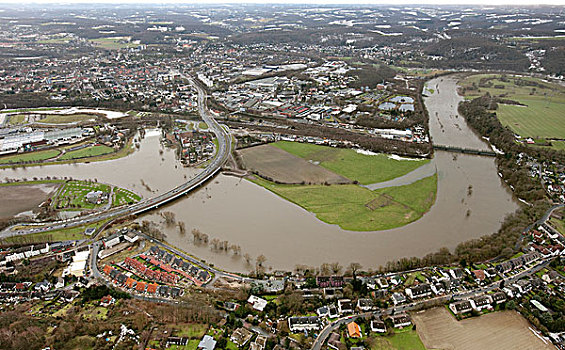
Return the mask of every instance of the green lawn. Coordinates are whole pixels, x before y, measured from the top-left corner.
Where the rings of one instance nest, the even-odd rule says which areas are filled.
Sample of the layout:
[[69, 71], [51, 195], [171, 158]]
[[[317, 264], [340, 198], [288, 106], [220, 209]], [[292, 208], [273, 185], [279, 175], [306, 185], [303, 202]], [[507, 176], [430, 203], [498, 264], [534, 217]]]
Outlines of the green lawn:
[[114, 152], [113, 148], [103, 145], [95, 145], [95, 146], [83, 148], [78, 150], [68, 152], [63, 155], [58, 159], [62, 160], [69, 160], [81, 158], [92, 157], [107, 154]]
[[412, 330], [402, 331], [398, 332], [391, 336], [377, 336], [374, 338], [375, 342], [371, 349], [372, 350], [426, 350], [416, 331]]
[[352, 149], [346, 149], [295, 142], [281, 141], [273, 144], [273, 145], [301, 158], [315, 162], [319, 162], [321, 166], [333, 172], [343, 176], [353, 181], [357, 180], [360, 184], [369, 184], [387, 181], [406, 174], [430, 161], [428, 160], [396, 160], [389, 158], [387, 154], [369, 155], [363, 155], [358, 153]]
[[53, 206], [57, 209], [75, 209], [79, 210], [84, 209], [93, 209], [103, 205], [108, 201], [100, 204], [94, 204], [87, 201], [86, 197], [89, 192], [96, 191], [101, 191], [105, 193], [110, 193], [110, 186], [94, 182], [74, 180], [67, 182], [61, 190], [53, 198]]
[[128, 190], [120, 188], [116, 188], [114, 189], [112, 205], [115, 206], [119, 206], [125, 204], [131, 204], [135, 202], [137, 202], [142, 199], [141, 198], [140, 196]]
[[[549, 83], [533, 77], [522, 77], [518, 79], [508, 76], [506, 81], [501, 80], [501, 75], [481, 74], [467, 77], [458, 83], [467, 89], [464, 98], [469, 99], [481, 96], [488, 92], [492, 96], [517, 101], [527, 106], [499, 104], [496, 113], [502, 124], [509, 127], [516, 133], [524, 137], [530, 137], [539, 139], [550, 138], [565, 138], [565, 88], [555, 84]], [[494, 77], [491, 87], [479, 86], [480, 78]], [[563, 142], [552, 142], [555, 149], [565, 149]], [[534, 83], [538, 86], [525, 85], [529, 82]]]
[[8, 117], [8, 121], [7, 124], [10, 125], [17, 125], [22, 124], [24, 123], [26, 119], [26, 115], [22, 114], [17, 114], [19, 115], [13, 115]]
[[199, 129], [205, 130], [208, 129], [208, 125], [204, 122], [200, 122], [198, 125]]
[[55, 149], [50, 149], [52, 150], [47, 150], [31, 152], [1, 157], [0, 158], [0, 164], [6, 164], [27, 162], [40, 161], [46, 160], [55, 157], [59, 155], [60, 151]]
[[437, 176], [435, 175], [405, 186], [391, 187], [373, 191], [357, 185], [281, 185], [257, 178], [252, 181], [315, 214], [320, 220], [332, 224], [337, 224], [343, 229], [355, 231], [366, 231], [383, 230], [403, 226], [420, 218], [431, 206], [435, 201], [437, 186]]

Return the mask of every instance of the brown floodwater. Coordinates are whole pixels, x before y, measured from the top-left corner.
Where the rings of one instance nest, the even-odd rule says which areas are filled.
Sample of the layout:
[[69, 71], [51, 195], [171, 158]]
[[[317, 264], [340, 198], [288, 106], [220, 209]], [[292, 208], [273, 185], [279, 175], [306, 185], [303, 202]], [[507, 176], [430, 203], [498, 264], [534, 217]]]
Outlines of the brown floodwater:
[[[227, 270], [246, 272], [249, 268], [243, 258], [235, 257], [231, 254], [215, 252], [210, 246], [197, 246], [192, 243], [190, 232], [194, 227], [209, 235], [210, 239], [217, 238], [240, 246], [243, 254], [248, 253], [253, 259], [262, 253], [267, 259], [265, 265], [274, 270], [280, 269], [291, 270], [298, 264], [318, 266], [325, 262], [339, 262], [345, 266], [352, 262], [360, 262], [367, 270], [402, 257], [422, 256], [443, 247], [454, 248], [458, 243], [495, 232], [506, 214], [513, 212], [518, 207], [510, 192], [503, 184], [497, 174], [494, 158], [438, 152], [432, 162], [438, 173], [438, 190], [436, 202], [420, 220], [400, 228], [374, 232], [352, 232], [320, 221], [311, 213], [246, 180], [220, 175], [198, 191], [161, 209], [174, 212], [177, 219], [185, 222], [188, 233], [181, 235], [175, 227], [161, 226], [169, 242], [196, 256]], [[146, 196], [152, 195], [141, 184], [141, 179], [155, 191], [162, 191], [181, 182], [185, 175], [190, 176], [195, 170], [175, 166], [174, 152], [167, 150], [160, 156], [158, 136], [148, 136], [143, 142], [140, 150], [125, 158], [109, 162], [0, 171], [0, 177], [27, 177], [47, 175], [70, 176], [77, 178], [93, 178], [131, 189]], [[470, 130], [461, 117], [456, 117], [456, 106], [461, 99], [455, 91], [455, 80], [444, 77], [430, 81], [428, 85], [436, 90], [425, 102], [429, 111], [432, 138], [438, 143], [467, 147], [489, 147]], [[140, 218], [163, 222], [157, 212]]]

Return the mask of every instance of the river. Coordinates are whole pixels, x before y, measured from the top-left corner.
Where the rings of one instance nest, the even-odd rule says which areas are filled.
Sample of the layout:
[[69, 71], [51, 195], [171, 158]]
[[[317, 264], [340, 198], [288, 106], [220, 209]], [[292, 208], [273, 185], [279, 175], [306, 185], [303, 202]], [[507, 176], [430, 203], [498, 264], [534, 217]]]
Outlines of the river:
[[[438, 190], [436, 203], [420, 220], [400, 228], [374, 232], [351, 232], [322, 222], [305, 210], [246, 180], [220, 175], [196, 192], [161, 209], [174, 212], [178, 220], [185, 221], [188, 233], [194, 227], [209, 235], [210, 239], [217, 238], [241, 246], [242, 254], [248, 253], [253, 259], [262, 253], [268, 259], [264, 265], [271, 269], [291, 270], [298, 264], [318, 267], [325, 262], [339, 262], [345, 267], [351, 262], [360, 262], [365, 269], [374, 268], [401, 257], [422, 256], [443, 247], [453, 249], [458, 243], [497, 231], [504, 216], [516, 210], [517, 206], [510, 192], [499, 179], [493, 158], [441, 152], [437, 152], [431, 163], [438, 172]], [[140, 150], [125, 158], [109, 162], [73, 165], [61, 165], [1, 171], [0, 177], [27, 177], [48, 175], [69, 176], [76, 178], [94, 178], [133, 190], [145, 196], [152, 195], [141, 184], [142, 179], [157, 193], [180, 183], [185, 175], [189, 176], [195, 171], [175, 165], [173, 150], [165, 150], [162, 156], [158, 154], [158, 137], [149, 135], [142, 143]], [[457, 94], [455, 80], [444, 77], [432, 80], [427, 84], [436, 91], [424, 100], [430, 115], [430, 130], [433, 140], [438, 143], [473, 148], [479, 147], [489, 149], [487, 145], [469, 129], [462, 117], [458, 116], [456, 106], [461, 99]], [[228, 253], [215, 252], [209, 247], [193, 245], [190, 233], [181, 235], [175, 227], [166, 227], [157, 212], [141, 217], [159, 222], [170, 243], [221, 268], [232, 271], [245, 272], [250, 269], [242, 258]], [[472, 195], [467, 193], [472, 185]]]

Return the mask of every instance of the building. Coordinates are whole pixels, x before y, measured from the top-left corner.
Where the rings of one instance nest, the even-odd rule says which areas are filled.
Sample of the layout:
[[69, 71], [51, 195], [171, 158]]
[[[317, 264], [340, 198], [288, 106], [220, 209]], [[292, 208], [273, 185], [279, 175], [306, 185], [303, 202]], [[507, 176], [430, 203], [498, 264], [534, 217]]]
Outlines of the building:
[[422, 298], [430, 296], [432, 293], [432, 289], [430, 285], [428, 284], [421, 284], [414, 286], [410, 287], [405, 290], [406, 295], [410, 297], [411, 299]]
[[464, 300], [462, 301], [454, 302], [449, 305], [449, 309], [456, 315], [462, 314], [465, 313], [470, 312], [473, 310], [473, 306], [470, 300]]
[[362, 334], [361, 335], [361, 330], [359, 326], [356, 322], [351, 322], [347, 325], [348, 335], [351, 338], [361, 338]]
[[251, 304], [253, 308], [254, 309], [258, 311], [263, 311], [266, 306], [268, 302], [264, 299], [258, 297], [254, 295], [252, 295], [248, 298], [247, 302]]
[[373, 332], [380, 333], [385, 333], [386, 331], [386, 326], [384, 322], [380, 318], [377, 318], [372, 320], [371, 321], [370, 325], [372, 333]]
[[240, 327], [233, 332], [230, 338], [230, 340], [234, 343], [239, 347], [243, 347], [252, 338], [253, 334], [253, 333], [246, 329], [247, 328]]
[[403, 313], [396, 315], [394, 315], [390, 317], [395, 328], [401, 328], [406, 327], [411, 325], [411, 319], [407, 314]]
[[207, 350], [214, 350], [215, 347], [217, 342], [216, 341], [212, 336], [208, 335], [204, 335], [204, 336], [198, 345], [198, 349]]
[[319, 330], [321, 327], [321, 323], [320, 319], [316, 316], [305, 316], [301, 317], [289, 317], [288, 320], [289, 329], [293, 332], [298, 332], [315, 330]]
[[354, 313], [353, 312], [353, 305], [350, 299], [342, 299], [338, 300], [338, 310], [340, 314]]
[[481, 311], [485, 309], [492, 309], [491, 302], [492, 304], [492, 298], [488, 295], [481, 295], [483, 296], [478, 296], [471, 299], [472, 305], [473, 305], [473, 309], [477, 311]]

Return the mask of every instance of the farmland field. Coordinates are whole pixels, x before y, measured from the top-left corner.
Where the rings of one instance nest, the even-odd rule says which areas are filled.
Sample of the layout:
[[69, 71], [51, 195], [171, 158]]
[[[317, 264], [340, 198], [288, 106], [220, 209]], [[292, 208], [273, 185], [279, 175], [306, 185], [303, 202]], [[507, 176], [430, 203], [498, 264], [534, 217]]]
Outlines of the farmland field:
[[[460, 81], [465, 98], [472, 98], [481, 96], [488, 92], [492, 96], [521, 103], [523, 105], [505, 104], [499, 103], [496, 113], [502, 124], [509, 127], [516, 133], [523, 137], [529, 137], [537, 139], [556, 138], [565, 139], [565, 88], [536, 78], [493, 75], [482, 74], [468, 77]], [[480, 78], [492, 78], [486, 83], [480, 84]], [[553, 147], [558, 149], [563, 147], [558, 143]]]
[[307, 184], [322, 184], [326, 182], [331, 184], [346, 183], [352, 182], [318, 165], [313, 164], [303, 159], [293, 155], [279, 148], [268, 145], [263, 145], [249, 148], [239, 151], [242, 156], [247, 169], [258, 172], [262, 176], [281, 183], [298, 184], [303, 182]]
[[18, 214], [18, 213], [35, 209], [58, 189], [61, 183], [40, 183], [38, 184], [15, 184], [8, 186], [0, 186], [0, 218], [11, 217]]
[[531, 332], [529, 323], [517, 313], [512, 311], [495, 312], [481, 316], [458, 321], [443, 306], [412, 315], [414, 321], [417, 326], [417, 331], [426, 347], [432, 349], [477, 350], [504, 349], [519, 349], [524, 350], [555, 349], [550, 343], [546, 344]]
[[437, 185], [437, 176], [433, 175], [406, 186], [390, 187], [372, 191], [366, 188], [353, 184], [328, 186], [322, 185], [281, 185], [257, 178], [252, 181], [315, 214], [320, 220], [332, 224], [337, 224], [343, 229], [355, 231], [364, 231], [385, 230], [405, 225], [418, 219], [426, 213], [435, 201]]
[[385, 154], [369, 155], [364, 155], [359, 153], [352, 149], [345, 149], [295, 142], [280, 141], [273, 144], [273, 145], [301, 158], [316, 163], [329, 170], [353, 181], [357, 181], [362, 184], [369, 184], [387, 181], [406, 174], [430, 161], [428, 160], [396, 160]]

